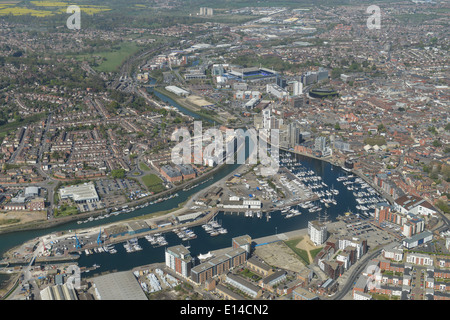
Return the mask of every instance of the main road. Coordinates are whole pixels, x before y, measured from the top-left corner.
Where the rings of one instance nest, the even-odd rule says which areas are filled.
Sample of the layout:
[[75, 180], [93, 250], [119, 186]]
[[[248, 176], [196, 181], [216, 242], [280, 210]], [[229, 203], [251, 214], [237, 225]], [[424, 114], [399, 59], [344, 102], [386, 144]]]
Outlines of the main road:
[[340, 300], [344, 298], [348, 293], [351, 289], [355, 283], [357, 278], [359, 277], [361, 273], [367, 266], [368, 262], [369, 262], [376, 257], [381, 254], [383, 248], [380, 248], [367, 255], [360, 261], [358, 263], [356, 267], [351, 273], [348, 278], [346, 284], [330, 299], [335, 300]]

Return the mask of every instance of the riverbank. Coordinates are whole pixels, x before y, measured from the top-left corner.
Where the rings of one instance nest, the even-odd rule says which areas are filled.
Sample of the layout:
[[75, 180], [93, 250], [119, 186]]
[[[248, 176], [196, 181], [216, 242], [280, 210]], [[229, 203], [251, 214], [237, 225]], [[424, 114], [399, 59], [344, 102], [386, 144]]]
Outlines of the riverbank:
[[[147, 220], [149, 222], [156, 219], [161, 220], [196, 211], [190, 208], [193, 203], [199, 196], [205, 192], [203, 189], [190, 196], [176, 207], [169, 210], [159, 211], [153, 212], [149, 214], [141, 216], [123, 219], [118, 222], [114, 222], [97, 226], [93, 228], [77, 229], [77, 233], [91, 233], [100, 228], [104, 229], [112, 225], [123, 224], [130, 222], [135, 222]], [[40, 240], [35, 238], [12, 248], [4, 253], [3, 257], [7, 262], [14, 263], [24, 263], [23, 258], [19, 261], [15, 261], [14, 256], [14, 252], [19, 251], [21, 248], [33, 246], [33, 243]], [[122, 242], [138, 236], [143, 237], [147, 234], [162, 232], [169, 232], [177, 226], [174, 226], [173, 228], [157, 229], [147, 233], [122, 236], [110, 242], [106, 242], [106, 244]], [[223, 164], [216, 167], [201, 177], [201, 179], [195, 179], [177, 187], [178, 189], [191, 185], [208, 178], [219, 170], [224, 168], [228, 164]], [[182, 225], [185, 226], [192, 226], [204, 223], [212, 219], [217, 212], [218, 211], [209, 209], [211, 212], [201, 219]], [[228, 178], [243, 168], [241, 164], [233, 170], [219, 180], [213, 183], [210, 187], [224, 184]], [[68, 236], [67, 231], [60, 234], [64, 237]], [[79, 250], [70, 250], [66, 253], [72, 253]], [[50, 235], [44, 235], [39, 238], [46, 237]], [[170, 193], [175, 193], [172, 189]]]
[[157, 92], [169, 98], [187, 110], [199, 116], [213, 121], [219, 124], [225, 124], [225, 122], [222, 118], [205, 113], [201, 107], [199, 107], [195, 106], [188, 102], [184, 99], [168, 91], [163, 88], [155, 87], [151, 88]]
[[[17, 225], [0, 227], [0, 234], [4, 234], [23, 231], [46, 229], [72, 222], [89, 218], [90, 217], [95, 217], [100, 216], [106, 213], [108, 209], [112, 210], [113, 207], [109, 208], [105, 208], [98, 210], [81, 213], [71, 216], [56, 218], [53, 220], [47, 220], [35, 221]], [[160, 192], [152, 195], [121, 204], [133, 208], [144, 204], [147, 202], [171, 195], [185, 188], [210, 178], [213, 174], [222, 169], [225, 164], [215, 167], [200, 176], [185, 182], [171, 189]]]

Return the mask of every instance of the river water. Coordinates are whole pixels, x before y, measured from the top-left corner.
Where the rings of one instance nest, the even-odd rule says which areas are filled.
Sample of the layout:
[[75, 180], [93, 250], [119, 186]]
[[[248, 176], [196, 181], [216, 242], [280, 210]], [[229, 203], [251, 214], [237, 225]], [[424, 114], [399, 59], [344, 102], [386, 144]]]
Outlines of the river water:
[[[248, 234], [253, 238], [257, 238], [307, 227], [308, 221], [317, 218], [317, 213], [311, 213], [299, 208], [303, 214], [287, 219], [278, 211], [271, 212], [271, 218], [267, 221], [264, 214], [262, 219], [245, 217], [244, 215], [218, 213], [216, 218], [229, 233], [212, 237], [199, 226], [191, 228], [197, 235], [197, 239], [192, 239], [188, 243], [184, 242], [171, 232], [164, 234], [170, 246], [179, 244], [190, 245], [190, 251], [193, 256], [213, 250], [230, 247], [232, 237]], [[0, 235], [0, 255], [4, 254], [9, 249], [37, 237], [57, 231], [70, 230], [93, 227], [155, 212], [176, 208], [181, 203], [185, 201], [192, 195], [218, 181], [238, 168], [238, 164], [224, 166], [214, 173], [213, 179], [190, 190], [178, 192], [179, 196], [172, 199], [124, 214], [81, 224], [73, 222], [47, 229], [17, 232]], [[90, 273], [98, 273], [115, 270], [120, 271], [129, 270], [137, 266], [164, 261], [164, 247], [153, 248], [143, 237], [138, 243], [143, 247], [142, 251], [127, 253], [121, 244], [116, 244], [117, 254], [100, 253], [87, 256], [83, 253], [78, 261], [80, 267], [89, 267], [97, 263], [100, 267]], [[342, 183], [335, 181], [337, 177], [347, 174], [344, 170], [326, 162], [295, 154], [296, 159], [308, 170], [313, 170], [329, 186], [339, 190], [339, 194], [334, 197], [338, 204], [326, 209], [330, 220], [334, 220], [338, 215], [342, 215], [349, 210], [356, 211], [355, 207], [357, 203], [351, 191], [348, 191]], [[182, 111], [198, 119], [199, 116], [181, 107], [171, 99], [155, 92], [162, 100], [176, 107]]]
[[[279, 233], [306, 228], [309, 220], [318, 219], [318, 213], [311, 213], [304, 209], [298, 208], [303, 214], [287, 219], [278, 211], [271, 212], [271, 217], [268, 221], [264, 213], [262, 218], [252, 217], [245, 217], [243, 213], [226, 214], [219, 212], [215, 219], [221, 223], [223, 227], [227, 229], [228, 233], [212, 237], [200, 226], [190, 228], [198, 237], [188, 241], [183, 241], [173, 232], [164, 233], [169, 246], [173, 246], [178, 244], [189, 245], [192, 256], [206, 253], [212, 250], [231, 247], [231, 238], [247, 234], [254, 238], [258, 238]], [[143, 247], [142, 251], [127, 253], [122, 244], [116, 244], [117, 254], [100, 253], [87, 256], [83, 254], [79, 260], [79, 265], [89, 267], [97, 263], [100, 267], [93, 272], [97, 273], [114, 270], [120, 271], [129, 270], [137, 266], [165, 261], [164, 255], [165, 247], [153, 248], [145, 238], [141, 238], [138, 243]], [[330, 220], [334, 221], [338, 215], [344, 215], [348, 210], [356, 211], [355, 206], [359, 203], [355, 201], [352, 191], [348, 191], [341, 182], [337, 182], [335, 178], [347, 174], [343, 170], [323, 161], [312, 159], [297, 155], [297, 159], [302, 163], [303, 167], [316, 172], [328, 186], [332, 186], [340, 192], [335, 197], [337, 204], [326, 209]], [[178, 202], [185, 196], [180, 194]], [[147, 213], [149, 209], [141, 209]]]

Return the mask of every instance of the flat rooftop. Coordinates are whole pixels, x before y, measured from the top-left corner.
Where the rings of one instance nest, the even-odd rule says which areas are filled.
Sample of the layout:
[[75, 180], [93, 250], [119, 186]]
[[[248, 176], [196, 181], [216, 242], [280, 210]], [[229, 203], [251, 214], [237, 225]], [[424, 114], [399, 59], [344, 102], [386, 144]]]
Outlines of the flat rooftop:
[[59, 192], [62, 199], [67, 198], [71, 198], [75, 201], [83, 201], [87, 200], [98, 199], [98, 195], [94, 185], [92, 182], [81, 184], [79, 185], [67, 186], [60, 189]]
[[131, 271], [126, 271], [124, 272], [112, 273], [94, 278], [93, 281], [97, 290], [101, 300], [148, 300], [137, 280]]

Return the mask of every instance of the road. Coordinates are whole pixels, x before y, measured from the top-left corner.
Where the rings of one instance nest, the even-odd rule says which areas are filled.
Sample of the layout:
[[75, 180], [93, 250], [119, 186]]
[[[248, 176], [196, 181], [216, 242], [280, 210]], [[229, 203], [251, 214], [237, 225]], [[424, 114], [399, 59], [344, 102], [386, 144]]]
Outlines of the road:
[[357, 279], [360, 275], [362, 271], [366, 268], [368, 262], [369, 262], [376, 257], [382, 252], [382, 248], [379, 249], [371, 253], [362, 259], [351, 273], [347, 280], [346, 284], [332, 297], [332, 300], [340, 300], [344, 298], [352, 288]]

